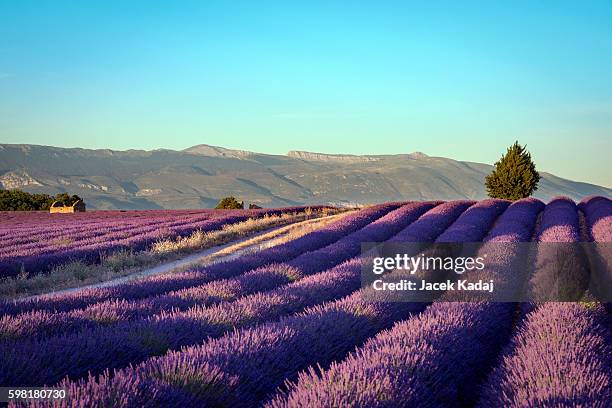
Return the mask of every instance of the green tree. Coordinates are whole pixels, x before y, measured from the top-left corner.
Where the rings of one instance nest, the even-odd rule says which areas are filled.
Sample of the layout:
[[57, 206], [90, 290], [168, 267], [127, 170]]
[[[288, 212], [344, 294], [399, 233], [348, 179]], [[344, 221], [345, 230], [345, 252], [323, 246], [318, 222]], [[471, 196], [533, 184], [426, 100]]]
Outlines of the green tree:
[[54, 200], [64, 204], [63, 205], [65, 206], [71, 206], [77, 201], [82, 199], [77, 195], [69, 195], [69, 194], [65, 192], [63, 193], [59, 193], [55, 195]]
[[230, 197], [226, 197], [221, 200], [214, 209], [243, 209], [244, 207], [244, 203], [242, 202], [238, 202], [238, 201], [235, 197], [231, 196]]
[[32, 201], [36, 210], [49, 210], [50, 207], [54, 200], [53, 197], [50, 196], [46, 194], [42, 194], [38, 193], [40, 194], [33, 194], [32, 197]]
[[57, 193], [54, 197], [47, 194], [32, 194], [19, 190], [13, 189], [15, 190], [0, 190], [0, 211], [35, 211], [48, 210], [54, 201], [59, 201], [66, 205], [71, 205], [78, 200], [80, 200], [80, 197], [76, 195], [70, 195], [67, 193]]
[[0, 211], [25, 211], [48, 210], [53, 201], [52, 197], [46, 194], [32, 194], [19, 190], [0, 190]]
[[537, 188], [540, 177], [528, 151], [516, 141], [513, 145], [509, 147], [505, 155], [498, 161], [495, 164], [494, 170], [485, 178], [485, 184], [489, 197], [512, 200], [516, 200], [530, 196]]

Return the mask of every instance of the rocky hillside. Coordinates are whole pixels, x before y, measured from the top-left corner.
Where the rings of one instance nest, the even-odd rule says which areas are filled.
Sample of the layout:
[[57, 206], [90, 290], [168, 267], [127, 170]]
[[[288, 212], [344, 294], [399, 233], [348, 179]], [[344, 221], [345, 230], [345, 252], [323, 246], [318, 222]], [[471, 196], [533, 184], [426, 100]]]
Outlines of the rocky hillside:
[[[358, 204], [397, 200], [451, 199], [466, 198], [480, 199], [486, 196], [483, 179], [492, 170], [490, 165], [460, 161], [439, 157], [430, 157], [422, 153], [371, 156], [335, 155], [297, 151], [289, 152], [286, 156], [262, 154], [204, 145], [195, 146], [182, 151], [164, 150], [145, 151], [139, 150], [120, 151], [104, 150], [70, 149], [32, 145], [5, 145], [0, 145], [0, 183], [3, 188], [20, 188], [27, 191], [53, 193], [66, 190], [84, 197], [89, 208], [108, 209], [183, 208], [211, 207], [223, 196], [234, 195], [248, 202], [267, 207], [309, 203]], [[544, 172], [536, 196], [545, 199], [558, 195], [566, 195], [576, 199], [592, 194], [612, 196], [612, 189], [563, 179]]]

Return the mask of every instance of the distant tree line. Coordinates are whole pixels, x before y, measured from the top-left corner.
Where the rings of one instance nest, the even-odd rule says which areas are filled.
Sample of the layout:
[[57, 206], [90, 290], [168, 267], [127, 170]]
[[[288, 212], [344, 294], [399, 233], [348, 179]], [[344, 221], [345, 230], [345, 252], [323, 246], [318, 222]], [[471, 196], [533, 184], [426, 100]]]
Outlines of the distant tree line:
[[65, 192], [63, 193], [59, 193], [54, 196], [46, 194], [33, 194], [18, 190], [0, 190], [0, 211], [33, 211], [48, 210], [53, 202], [57, 201], [66, 206], [70, 206], [82, 198], [77, 195], [71, 195]]
[[[244, 209], [244, 201], [238, 201], [234, 196], [230, 196], [221, 199], [215, 208], [216, 209]], [[263, 208], [255, 204], [250, 204], [248, 209], [260, 209]]]

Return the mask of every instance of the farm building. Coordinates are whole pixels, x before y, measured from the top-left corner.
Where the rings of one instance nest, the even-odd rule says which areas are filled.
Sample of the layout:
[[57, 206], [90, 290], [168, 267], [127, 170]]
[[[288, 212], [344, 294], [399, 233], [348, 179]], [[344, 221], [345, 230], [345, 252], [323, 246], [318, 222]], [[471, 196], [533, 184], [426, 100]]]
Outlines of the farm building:
[[50, 209], [50, 213], [69, 213], [84, 212], [86, 211], [86, 207], [85, 203], [81, 200], [77, 200], [76, 202], [69, 206], [65, 206], [62, 202], [56, 201], [51, 205]]

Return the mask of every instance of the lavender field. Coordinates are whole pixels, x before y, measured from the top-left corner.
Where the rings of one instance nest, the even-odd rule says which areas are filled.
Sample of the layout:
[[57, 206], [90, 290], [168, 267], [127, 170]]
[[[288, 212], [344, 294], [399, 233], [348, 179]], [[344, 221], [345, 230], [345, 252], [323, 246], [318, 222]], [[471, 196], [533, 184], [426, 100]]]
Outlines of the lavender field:
[[[67, 389], [66, 400], [28, 401], [27, 406], [86, 407], [545, 407], [609, 407], [612, 400], [612, 331], [608, 305], [597, 302], [594, 292], [579, 302], [516, 303], [505, 302], [465, 301], [452, 292], [443, 293], [432, 302], [371, 302], [361, 284], [363, 242], [416, 243], [425, 251], [433, 243], [507, 243], [504, 252], [493, 254], [496, 266], [465, 275], [466, 280], [495, 279], [502, 290], [518, 280], [537, 281], [542, 270], [525, 266], [520, 274], [509, 273], [509, 264], [524, 261], [517, 243], [612, 243], [612, 199], [591, 196], [577, 203], [561, 196], [547, 203], [531, 198], [511, 202], [499, 199], [386, 203], [363, 208], [293, 240], [221, 262], [113, 285], [13, 301], [0, 301], [0, 386], [23, 387], [46, 386]], [[11, 276], [22, 263], [39, 272], [69, 256], [96, 261], [95, 253], [123, 248], [143, 249], [161, 234], [185, 235], [197, 229], [214, 230], [253, 216], [301, 210], [297, 208], [246, 212], [180, 211], [104, 212], [52, 219], [46, 214], [0, 216], [0, 275]], [[595, 251], [582, 254], [579, 259], [585, 271], [602, 257], [594, 244]], [[546, 264], [547, 251], [537, 252], [534, 264]], [[55, 243], [49, 239], [70, 238], [70, 242]]]
[[43, 272], [69, 261], [80, 260], [89, 263], [98, 262], [101, 256], [123, 249], [138, 251], [145, 249], [158, 240], [182, 237], [197, 231], [211, 231], [220, 229], [224, 226], [263, 216], [302, 211], [307, 207], [290, 207], [277, 209], [235, 210], [164, 210], [134, 211], [97, 211], [85, 213], [65, 214], [50, 214], [46, 212], [0, 212], [0, 278], [15, 275], [22, 271], [32, 274]]

